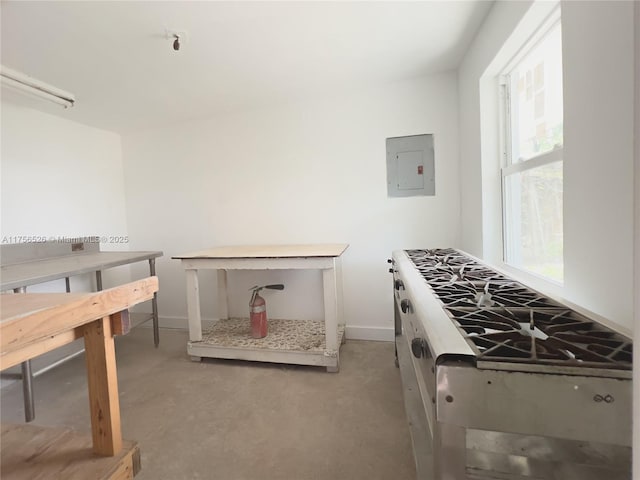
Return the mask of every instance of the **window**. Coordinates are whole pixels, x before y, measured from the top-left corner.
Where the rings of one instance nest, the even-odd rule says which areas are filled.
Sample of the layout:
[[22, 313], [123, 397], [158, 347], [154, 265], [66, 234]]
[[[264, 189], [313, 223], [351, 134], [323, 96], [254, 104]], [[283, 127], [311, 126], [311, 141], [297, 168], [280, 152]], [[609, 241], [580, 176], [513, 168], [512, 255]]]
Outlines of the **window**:
[[504, 258], [508, 264], [557, 282], [563, 282], [563, 112], [561, 24], [557, 12], [555, 20], [538, 31], [533, 40], [521, 52], [500, 77], [502, 107], [503, 143], [502, 189]]

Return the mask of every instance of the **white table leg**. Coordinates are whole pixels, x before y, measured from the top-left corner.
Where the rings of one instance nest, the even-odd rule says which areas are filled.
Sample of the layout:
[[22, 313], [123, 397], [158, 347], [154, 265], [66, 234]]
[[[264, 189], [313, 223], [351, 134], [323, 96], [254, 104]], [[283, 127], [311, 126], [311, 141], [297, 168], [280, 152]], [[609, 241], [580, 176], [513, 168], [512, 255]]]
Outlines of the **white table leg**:
[[227, 271], [223, 269], [219, 269], [217, 272], [217, 293], [218, 313], [220, 319], [229, 319], [228, 310], [227, 282]]
[[[342, 267], [342, 260], [339, 256], [335, 259], [336, 275], [337, 301], [338, 325], [345, 327], [346, 321], [344, 317], [343, 290]], [[346, 328], [342, 338], [342, 343], [344, 343], [346, 339]]]
[[189, 337], [191, 341], [198, 341], [202, 340], [202, 330], [200, 304], [199, 290], [198, 271], [194, 269], [185, 270], [186, 277], [187, 299], [188, 324], [189, 328]]
[[327, 367], [327, 371], [334, 373], [339, 371], [339, 351], [337, 330], [338, 322], [338, 313], [337, 294], [336, 279], [335, 260], [333, 268], [323, 270], [323, 286], [326, 346], [325, 353], [327, 360], [330, 364]]

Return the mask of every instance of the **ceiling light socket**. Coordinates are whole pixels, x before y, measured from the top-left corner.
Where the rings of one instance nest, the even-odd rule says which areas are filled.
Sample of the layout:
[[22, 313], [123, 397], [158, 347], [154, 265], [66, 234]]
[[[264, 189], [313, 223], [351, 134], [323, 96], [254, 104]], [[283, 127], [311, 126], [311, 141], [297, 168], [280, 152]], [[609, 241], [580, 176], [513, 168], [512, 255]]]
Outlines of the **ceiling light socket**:
[[188, 31], [184, 30], [165, 28], [165, 37], [167, 40], [174, 41], [178, 38], [181, 45], [185, 45], [188, 41]]

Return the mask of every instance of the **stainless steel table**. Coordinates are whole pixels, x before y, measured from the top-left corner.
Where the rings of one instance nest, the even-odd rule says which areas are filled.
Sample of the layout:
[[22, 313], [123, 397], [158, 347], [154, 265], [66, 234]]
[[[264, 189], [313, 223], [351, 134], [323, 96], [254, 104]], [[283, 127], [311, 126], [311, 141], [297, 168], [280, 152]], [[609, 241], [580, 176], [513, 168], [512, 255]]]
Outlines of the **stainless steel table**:
[[[16, 293], [25, 293], [28, 286], [65, 278], [66, 284], [66, 291], [70, 292], [70, 277], [87, 273], [95, 273], [97, 291], [102, 290], [102, 270], [148, 260], [150, 276], [156, 276], [155, 259], [163, 255], [162, 251], [99, 251], [99, 241], [69, 241], [67, 242], [45, 242], [1, 245], [2, 265], [0, 265], [0, 291], [12, 290]], [[30, 361], [24, 361], [22, 365], [22, 373], [25, 414], [25, 420], [29, 422], [35, 418], [35, 414], [32, 381], [33, 377]], [[158, 347], [159, 339], [157, 292], [152, 299], [152, 314], [136, 323], [153, 320], [154, 345]]]

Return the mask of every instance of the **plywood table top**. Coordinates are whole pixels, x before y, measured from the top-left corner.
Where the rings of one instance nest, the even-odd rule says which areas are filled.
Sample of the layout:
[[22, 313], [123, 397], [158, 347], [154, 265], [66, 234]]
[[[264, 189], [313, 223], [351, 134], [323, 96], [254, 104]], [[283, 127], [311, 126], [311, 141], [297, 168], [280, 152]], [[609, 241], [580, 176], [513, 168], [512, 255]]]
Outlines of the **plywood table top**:
[[[41, 341], [89, 322], [126, 310], [132, 306], [153, 297], [154, 292], [158, 291], [158, 280], [156, 276], [141, 280], [99, 292], [79, 293], [31, 293], [3, 294], [0, 298], [0, 359], [9, 352], [18, 350], [30, 344]], [[7, 364], [1, 366], [7, 369]]]
[[6, 324], [37, 313], [46, 310], [52, 311], [63, 306], [68, 303], [76, 301], [86, 297], [86, 293], [28, 293], [24, 294], [6, 294], [1, 296], [0, 311], [0, 328]]
[[130, 479], [141, 471], [140, 450], [136, 442], [124, 441], [122, 450], [113, 457], [103, 457], [91, 454], [92, 437], [65, 427], [47, 427], [21, 424], [17, 425], [3, 424], [1, 428], [0, 454], [3, 480], [61, 479], [70, 480], [117, 480]]
[[298, 258], [321, 257], [339, 257], [348, 248], [349, 244], [299, 244], [295, 245], [257, 245], [235, 246], [222, 246], [181, 255], [174, 256], [173, 259], [220, 259], [243, 258]]

